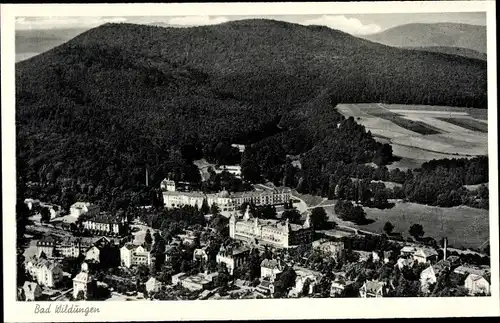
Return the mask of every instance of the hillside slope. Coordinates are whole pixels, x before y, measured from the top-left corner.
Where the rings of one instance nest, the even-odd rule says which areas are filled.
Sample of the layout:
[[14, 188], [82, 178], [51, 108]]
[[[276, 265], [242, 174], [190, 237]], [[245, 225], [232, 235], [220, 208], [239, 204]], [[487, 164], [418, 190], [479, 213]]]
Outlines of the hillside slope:
[[475, 50], [481, 53], [486, 53], [487, 49], [486, 31], [486, 27], [482, 26], [453, 23], [437, 23], [433, 24], [417, 23], [413, 23], [394, 27], [379, 33], [365, 36], [364, 38], [372, 41], [391, 46], [400, 47], [455, 47]]
[[474, 59], [478, 59], [486, 61], [487, 59], [487, 54], [483, 53], [470, 49], [457, 47], [435, 46], [429, 47], [419, 47], [407, 48], [409, 49], [426, 51], [461, 56]]
[[[332, 126], [343, 118], [332, 108], [336, 102], [381, 102], [435, 104], [486, 107], [486, 62], [455, 56], [393, 48], [370, 42], [324, 27], [309, 27], [268, 20], [246, 20], [211, 26], [179, 29], [127, 24], [109, 24], [87, 31], [66, 43], [16, 65], [16, 110], [18, 165], [19, 174], [33, 181], [54, 182], [67, 178], [110, 190], [116, 188], [125, 191], [144, 183], [144, 165], [151, 165], [151, 183], [155, 184], [171, 171], [184, 180], [199, 181], [198, 171], [188, 161], [221, 149], [220, 143], [240, 142], [247, 137], [247, 144], [265, 139], [285, 143], [293, 153], [304, 153], [328, 136], [331, 140], [315, 147], [317, 152], [323, 149], [343, 149], [334, 157], [347, 163], [369, 161], [383, 149], [361, 128], [352, 123], [349, 134]], [[265, 154], [256, 152], [257, 160], [276, 160], [276, 150]], [[281, 156], [290, 151], [280, 151]]]

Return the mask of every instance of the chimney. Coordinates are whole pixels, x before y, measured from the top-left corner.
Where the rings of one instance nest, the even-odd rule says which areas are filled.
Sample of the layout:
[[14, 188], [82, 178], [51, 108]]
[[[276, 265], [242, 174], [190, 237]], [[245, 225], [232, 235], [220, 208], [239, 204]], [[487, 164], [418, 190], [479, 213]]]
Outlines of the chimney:
[[146, 181], [146, 187], [150, 186], [149, 185], [149, 179], [148, 170], [147, 166], [145, 171]]
[[443, 249], [443, 255], [444, 259], [442, 260], [446, 260], [447, 259], [446, 254], [447, 256], [447, 237], [444, 237], [443, 241], [444, 245], [443, 247], [444, 251]]

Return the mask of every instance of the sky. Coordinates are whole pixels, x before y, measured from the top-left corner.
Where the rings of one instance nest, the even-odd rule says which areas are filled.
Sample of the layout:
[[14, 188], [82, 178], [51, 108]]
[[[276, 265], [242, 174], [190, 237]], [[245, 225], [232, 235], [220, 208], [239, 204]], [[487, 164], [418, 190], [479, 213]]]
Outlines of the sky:
[[248, 16], [173, 16], [167, 17], [163, 16], [133, 17], [104, 17], [100, 16], [90, 17], [16, 17], [16, 30], [75, 29], [89, 29], [105, 23], [113, 22], [117, 23], [122, 22], [146, 24], [159, 23], [176, 26], [197, 26], [217, 24], [234, 20], [257, 18], [263, 18], [279, 20], [306, 25], [323, 25], [334, 29], [338, 29], [354, 35], [365, 35], [379, 32], [398, 25], [413, 23], [425, 23], [448, 22], [462, 23], [478, 25], [486, 25], [486, 13], [473, 13], [464, 12], [460, 13], [428, 13], [376, 14], [330, 15], [324, 15]]

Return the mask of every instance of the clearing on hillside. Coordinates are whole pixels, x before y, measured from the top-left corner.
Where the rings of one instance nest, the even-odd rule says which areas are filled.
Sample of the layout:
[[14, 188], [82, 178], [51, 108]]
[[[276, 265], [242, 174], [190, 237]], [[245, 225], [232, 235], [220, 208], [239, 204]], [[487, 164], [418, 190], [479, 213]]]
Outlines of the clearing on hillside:
[[377, 103], [365, 104], [341, 104], [337, 106], [338, 111], [346, 117], [352, 117], [370, 131], [377, 141], [391, 144], [395, 156], [402, 158], [387, 167], [391, 169], [396, 168], [405, 169], [419, 167], [422, 163], [433, 159], [452, 158], [469, 158], [480, 155], [488, 155], [487, 138], [487, 111], [463, 108], [414, 105], [392, 105]]

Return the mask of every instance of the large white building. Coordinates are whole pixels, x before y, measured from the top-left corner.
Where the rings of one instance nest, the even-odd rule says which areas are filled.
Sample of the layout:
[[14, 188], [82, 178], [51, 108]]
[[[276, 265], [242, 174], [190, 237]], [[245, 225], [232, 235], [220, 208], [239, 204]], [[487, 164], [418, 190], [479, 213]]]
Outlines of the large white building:
[[99, 206], [92, 204], [89, 202], [77, 202], [70, 206], [70, 215], [75, 218], [78, 219], [81, 215], [85, 214], [89, 216], [93, 216], [97, 215], [100, 211], [100, 210]]
[[234, 213], [231, 217], [229, 223], [229, 232], [230, 238], [260, 245], [268, 245], [272, 247], [282, 248], [286, 248], [293, 245], [298, 245], [312, 242], [314, 232], [308, 214], [306, 220], [303, 225], [289, 223], [288, 218], [285, 221], [279, 220], [260, 219], [251, 217], [249, 211], [248, 207], [242, 219], [237, 219]]
[[101, 212], [96, 214], [92, 215], [85, 214], [85, 216], [81, 223], [82, 227], [88, 231], [97, 233], [103, 235], [119, 236], [127, 233], [128, 228], [128, 224], [126, 218], [104, 212]]
[[228, 191], [224, 190], [218, 193], [209, 194], [205, 194], [202, 192], [183, 192], [168, 190], [163, 190], [163, 198], [165, 207], [170, 208], [179, 207], [186, 205], [201, 207], [205, 198], [209, 206], [216, 204], [222, 212], [233, 212], [238, 210], [243, 203], [251, 203], [257, 206], [264, 205], [275, 205], [287, 203], [291, 200], [291, 192], [289, 188], [284, 188], [282, 189], [278, 189], [263, 191], [240, 192], [230, 193]]
[[151, 256], [150, 252], [145, 249], [144, 247], [131, 244], [125, 244], [120, 250], [120, 257], [122, 266], [129, 268], [133, 266], [141, 265], [145, 265], [147, 266], [151, 265]]
[[234, 175], [237, 178], [241, 178], [241, 166], [237, 165], [222, 165], [224, 166], [216, 167], [214, 170], [216, 174], [219, 174], [225, 171], [229, 173]]

